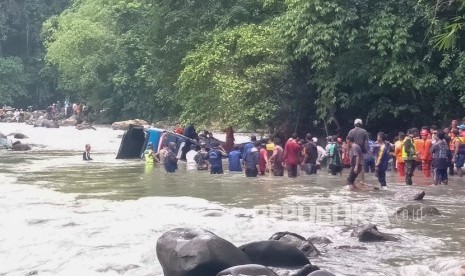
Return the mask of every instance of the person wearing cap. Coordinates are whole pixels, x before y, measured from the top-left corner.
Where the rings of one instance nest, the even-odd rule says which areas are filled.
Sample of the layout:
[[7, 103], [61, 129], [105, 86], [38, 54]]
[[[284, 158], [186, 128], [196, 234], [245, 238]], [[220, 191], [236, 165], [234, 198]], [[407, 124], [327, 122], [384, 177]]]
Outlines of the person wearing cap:
[[379, 132], [377, 135], [377, 142], [379, 146], [379, 148], [376, 153], [375, 170], [376, 175], [381, 186], [381, 189], [387, 189], [386, 184], [386, 172], [389, 166], [390, 152], [390, 143], [386, 141], [386, 136], [383, 132]]
[[361, 148], [362, 152], [362, 154], [364, 154], [369, 150], [369, 146], [368, 141], [369, 143], [369, 137], [368, 132], [364, 129], [362, 128], [363, 122], [361, 119], [356, 119], [354, 122], [354, 129], [350, 130], [347, 137], [351, 137], [354, 138], [354, 142]]
[[421, 160], [421, 166], [423, 174], [426, 177], [431, 177], [431, 169], [432, 157], [431, 152], [432, 140], [428, 138], [430, 134], [426, 129], [423, 129], [420, 134], [421, 138], [421, 139], [416, 140], [420, 142], [418, 142], [418, 147], [417, 151]]
[[177, 165], [178, 159], [176, 156], [175, 152], [176, 148], [176, 144], [173, 142], [169, 142], [168, 147], [167, 153], [164, 159], [164, 163], [166, 172], [170, 173], [174, 173], [178, 167]]

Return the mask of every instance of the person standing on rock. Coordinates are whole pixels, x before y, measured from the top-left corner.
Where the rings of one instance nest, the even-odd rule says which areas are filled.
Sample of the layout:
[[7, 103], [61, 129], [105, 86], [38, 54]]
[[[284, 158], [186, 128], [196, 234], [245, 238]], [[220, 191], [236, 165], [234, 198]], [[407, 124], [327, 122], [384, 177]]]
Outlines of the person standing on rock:
[[90, 155], [90, 152], [91, 148], [90, 144], [86, 144], [85, 147], [85, 151], [83, 153], [83, 160], [85, 161], [89, 161], [93, 160]]

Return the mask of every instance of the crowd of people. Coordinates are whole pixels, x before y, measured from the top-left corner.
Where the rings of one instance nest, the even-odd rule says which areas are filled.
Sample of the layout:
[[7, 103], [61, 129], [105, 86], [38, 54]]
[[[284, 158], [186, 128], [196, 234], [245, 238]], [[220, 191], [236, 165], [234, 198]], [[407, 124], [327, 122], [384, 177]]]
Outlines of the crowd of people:
[[[345, 167], [349, 169], [347, 180], [348, 187], [352, 190], [363, 188], [364, 173], [375, 173], [379, 182], [381, 189], [387, 189], [386, 172], [390, 170], [405, 178], [405, 185], [413, 185], [412, 176], [417, 169], [427, 178], [433, 177], [432, 185], [448, 184], [448, 175], [463, 175], [462, 169], [465, 161], [465, 122], [459, 125], [457, 120], [453, 120], [449, 128], [439, 129], [435, 126], [409, 129], [406, 133], [400, 132], [391, 143], [387, 139], [387, 135], [382, 132], [377, 133], [376, 140], [371, 140], [369, 134], [363, 127], [362, 119], [355, 119], [353, 128], [344, 139], [339, 136], [328, 136], [325, 149], [318, 144], [318, 139], [309, 133], [301, 140], [295, 133], [283, 144], [280, 138], [257, 140], [256, 136], [251, 136], [250, 142], [240, 146], [235, 144], [230, 151], [226, 151], [219, 142], [215, 142], [207, 150], [207, 145], [201, 141], [199, 150], [197, 145], [192, 144], [186, 155], [187, 169], [192, 170], [208, 171], [212, 174], [223, 174], [223, 159], [228, 159], [228, 166], [229, 172], [244, 172], [246, 177], [255, 177], [268, 174], [276, 176], [284, 176], [285, 170], [289, 178], [295, 178], [302, 172], [312, 175], [325, 168], [331, 175], [340, 175]], [[175, 172], [177, 168], [176, 147], [175, 143], [168, 143], [158, 153], [154, 153], [150, 144], [145, 158], [151, 162], [155, 161], [163, 164], [167, 172]], [[361, 185], [355, 184], [360, 174]]]

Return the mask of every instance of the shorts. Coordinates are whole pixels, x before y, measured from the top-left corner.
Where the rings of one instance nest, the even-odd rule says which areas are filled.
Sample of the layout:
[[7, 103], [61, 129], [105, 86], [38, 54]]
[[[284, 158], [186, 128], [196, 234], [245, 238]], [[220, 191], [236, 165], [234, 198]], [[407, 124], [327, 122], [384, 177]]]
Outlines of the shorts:
[[434, 168], [433, 171], [433, 177], [436, 182], [448, 181], [447, 167], [446, 169], [442, 169]]
[[222, 167], [211, 167], [210, 170], [210, 174], [223, 174], [223, 170]]
[[347, 179], [348, 185], [354, 185], [356, 179], [359, 174], [363, 168], [361, 167], [363, 166], [359, 166], [358, 171], [358, 173], [355, 173], [355, 167], [351, 167], [350, 170], [349, 177]]
[[465, 156], [464, 154], [461, 154], [457, 155], [455, 162], [456, 167], [458, 168], [462, 168], [464, 166], [465, 160]]

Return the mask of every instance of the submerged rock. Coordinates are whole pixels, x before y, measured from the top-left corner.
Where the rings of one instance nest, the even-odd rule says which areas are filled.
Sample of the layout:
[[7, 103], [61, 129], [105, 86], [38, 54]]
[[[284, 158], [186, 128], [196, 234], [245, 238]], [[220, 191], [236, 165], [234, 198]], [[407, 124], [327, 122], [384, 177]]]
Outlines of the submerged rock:
[[398, 238], [395, 237], [391, 235], [378, 231], [377, 226], [375, 225], [369, 224], [371, 225], [365, 225], [357, 226], [353, 231], [351, 235], [353, 237], [358, 237], [359, 241], [362, 242], [375, 242], [394, 241], [398, 241]]
[[310, 237], [306, 240], [314, 244], [322, 244], [327, 245], [332, 243], [333, 242], [329, 239], [325, 237], [317, 236], [313, 236], [315, 237]]
[[395, 214], [397, 219], [400, 219], [405, 218], [410, 219], [421, 218], [425, 216], [437, 216], [441, 215], [437, 208], [420, 204], [411, 204], [413, 205], [408, 205], [400, 208], [397, 210]]
[[334, 274], [326, 271], [318, 270], [320, 271], [316, 271], [309, 274], [306, 276], [337, 276]]
[[241, 246], [238, 248], [241, 250], [248, 256], [252, 263], [266, 266], [279, 267], [300, 267], [311, 263], [307, 258], [304, 253], [295, 247], [295, 246], [278, 241], [274, 240], [268, 240], [266, 241], [261, 241], [249, 243]]
[[95, 130], [97, 129], [90, 124], [88, 123], [83, 123], [81, 124], [76, 125], [76, 129], [80, 130], [91, 129]]
[[320, 255], [320, 253], [316, 247], [314, 246], [312, 242], [307, 240], [303, 237], [297, 234], [290, 232], [279, 232], [272, 235], [269, 240], [276, 240], [284, 243], [290, 245], [294, 246], [305, 254], [306, 257], [312, 257]]
[[207, 276], [214, 275], [225, 269], [235, 266], [241, 265], [250, 264], [250, 260], [244, 253], [229, 242], [221, 238], [209, 231], [201, 229], [179, 228], [164, 233], [157, 241], [156, 250], [158, 259], [163, 269], [164, 276], [198, 276], [203, 275]]
[[259, 275], [264, 276], [278, 276], [275, 272], [265, 266], [253, 264], [247, 264], [249, 265], [244, 265], [231, 267], [218, 273], [217, 276], [255, 276]]
[[26, 139], [29, 137], [25, 135], [20, 133], [16, 133], [14, 136], [15, 139]]
[[27, 144], [22, 144], [22, 143], [18, 141], [14, 143], [13, 144], [11, 149], [14, 151], [27, 151], [33, 149]]
[[394, 196], [394, 200], [400, 201], [404, 201], [421, 200], [423, 199], [425, 195], [425, 191], [419, 190], [420, 189], [416, 189], [409, 187], [407, 187], [397, 192]]
[[351, 250], [368, 250], [368, 248], [367, 247], [359, 246], [343, 245], [339, 246], [334, 247], [334, 249]]

